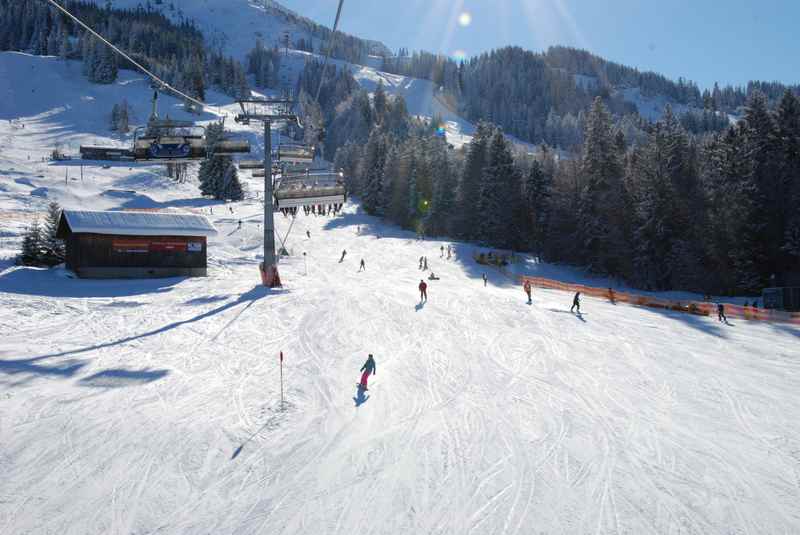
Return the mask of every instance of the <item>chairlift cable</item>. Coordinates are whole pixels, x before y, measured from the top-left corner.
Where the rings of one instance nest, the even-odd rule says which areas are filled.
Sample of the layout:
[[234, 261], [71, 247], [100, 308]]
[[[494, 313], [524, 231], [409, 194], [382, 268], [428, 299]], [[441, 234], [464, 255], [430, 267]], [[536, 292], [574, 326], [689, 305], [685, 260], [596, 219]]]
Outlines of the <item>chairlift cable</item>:
[[210, 108], [207, 104], [187, 95], [164, 81], [132, 58], [78, 18], [56, 2], [55, 0], [45, 0], [50, 4], [56, 8], [78, 24], [121, 56], [130, 62], [153, 80], [159, 83], [162, 88], [166, 89], [183, 98], [203, 108]]
[[339, 0], [334, 26], [332, 31], [327, 53], [324, 61], [318, 89], [315, 100], [318, 105], [322, 86], [324, 81], [326, 68], [333, 50], [337, 30], [339, 23], [344, 0]]

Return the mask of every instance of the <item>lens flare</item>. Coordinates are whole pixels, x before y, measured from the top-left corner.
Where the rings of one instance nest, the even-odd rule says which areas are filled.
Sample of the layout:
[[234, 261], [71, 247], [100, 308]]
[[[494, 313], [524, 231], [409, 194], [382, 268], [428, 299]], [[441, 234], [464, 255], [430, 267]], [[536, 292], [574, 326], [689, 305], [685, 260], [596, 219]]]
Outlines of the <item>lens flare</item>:
[[472, 20], [472, 16], [470, 12], [464, 11], [459, 15], [458, 20], [459, 24], [463, 27], [467, 27], [471, 24]]
[[461, 49], [458, 49], [453, 52], [452, 57], [457, 61], [464, 61], [467, 59], [467, 55], [465, 51]]

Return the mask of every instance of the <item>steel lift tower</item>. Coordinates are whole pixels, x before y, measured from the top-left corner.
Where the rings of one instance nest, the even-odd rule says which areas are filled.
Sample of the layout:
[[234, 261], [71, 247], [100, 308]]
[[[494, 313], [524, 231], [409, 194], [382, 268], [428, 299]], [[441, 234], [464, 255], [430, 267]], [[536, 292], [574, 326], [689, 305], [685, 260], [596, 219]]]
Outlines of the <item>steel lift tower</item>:
[[237, 101], [243, 112], [235, 117], [235, 121], [242, 124], [249, 124], [253, 122], [261, 122], [264, 126], [264, 237], [264, 261], [259, 265], [262, 282], [265, 286], [272, 288], [281, 286], [280, 278], [277, 265], [277, 257], [275, 249], [274, 198], [272, 167], [272, 155], [271, 130], [273, 122], [279, 122], [300, 124], [297, 116], [290, 111], [294, 101], [287, 99], [278, 99], [261, 98], [257, 99], [241, 99]]

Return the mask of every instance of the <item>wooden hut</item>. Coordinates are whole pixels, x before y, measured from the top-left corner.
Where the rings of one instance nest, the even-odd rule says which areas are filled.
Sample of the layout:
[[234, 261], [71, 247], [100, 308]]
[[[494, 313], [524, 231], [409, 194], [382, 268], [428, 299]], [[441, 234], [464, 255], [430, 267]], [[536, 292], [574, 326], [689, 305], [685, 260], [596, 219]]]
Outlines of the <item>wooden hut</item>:
[[207, 276], [207, 238], [218, 233], [206, 216], [184, 213], [132, 212], [118, 211], [85, 211], [63, 210], [59, 224], [58, 237], [66, 243], [66, 266], [82, 278], [150, 278], [184, 276]]

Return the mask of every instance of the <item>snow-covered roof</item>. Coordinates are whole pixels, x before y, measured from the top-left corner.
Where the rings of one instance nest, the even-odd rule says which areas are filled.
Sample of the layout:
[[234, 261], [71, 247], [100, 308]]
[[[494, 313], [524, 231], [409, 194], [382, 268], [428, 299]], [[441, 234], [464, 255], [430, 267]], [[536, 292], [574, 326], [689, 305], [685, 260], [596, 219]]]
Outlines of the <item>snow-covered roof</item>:
[[213, 236], [217, 234], [217, 230], [205, 216], [186, 213], [130, 212], [122, 211], [86, 211], [64, 210], [63, 216], [73, 233], [88, 233], [110, 235], [154, 236]]

